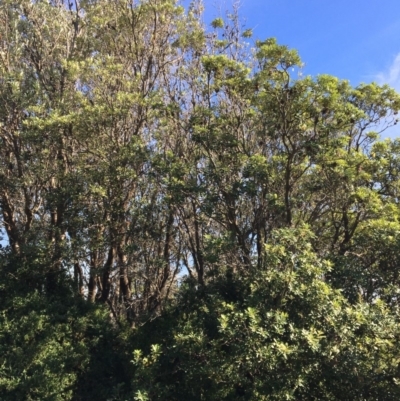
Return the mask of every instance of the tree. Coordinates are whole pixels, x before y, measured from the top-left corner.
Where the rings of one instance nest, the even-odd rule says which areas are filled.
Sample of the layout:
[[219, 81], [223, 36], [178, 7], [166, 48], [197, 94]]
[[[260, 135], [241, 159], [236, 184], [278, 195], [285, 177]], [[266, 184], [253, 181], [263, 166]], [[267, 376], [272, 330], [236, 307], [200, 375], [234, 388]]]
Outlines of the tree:
[[[209, 29], [201, 25], [202, 3], [195, 1], [185, 9], [176, 0], [4, 1], [0, 9], [0, 223], [7, 246], [0, 257], [4, 298], [0, 366], [9, 371], [1, 397], [55, 399], [59, 380], [65, 390], [58, 396], [78, 401], [94, 391], [87, 385], [97, 375], [107, 378], [97, 397], [221, 399], [356, 399], [397, 398], [398, 287], [399, 179], [399, 141], [379, 141], [379, 131], [397, 123], [400, 97], [393, 89], [373, 83], [351, 87], [349, 83], [331, 76], [301, 77], [302, 62], [297, 52], [270, 39], [249, 43], [252, 31], [242, 28], [237, 11], [213, 21]], [[29, 391], [40, 363], [52, 373], [39, 380], [36, 392]], [[112, 369], [107, 369], [108, 343], [96, 337], [110, 339], [115, 356]], [[11, 350], [35, 355], [29, 368]], [[28, 316], [20, 337], [12, 316]], [[59, 337], [68, 338], [68, 353], [57, 354]], [[132, 366], [128, 349], [138, 349]], [[23, 382], [15, 379], [23, 372], [27, 375]]]
[[205, 293], [195, 295], [187, 288], [175, 309], [162, 319], [170, 319], [170, 334], [166, 329], [157, 331], [163, 325], [158, 321], [146, 329], [146, 336], [155, 333], [152, 347], [144, 345], [148, 339], [139, 341], [147, 352], [135, 350], [133, 362], [138, 366], [133, 387], [137, 389], [137, 399], [162, 400], [201, 399], [216, 400], [353, 400], [397, 399], [400, 391], [397, 384], [398, 372], [398, 352], [395, 344], [399, 335], [397, 320], [384, 302], [351, 304], [340, 291], [333, 288], [327, 283], [326, 277], [333, 267], [329, 262], [320, 259], [312, 250], [312, 234], [305, 226], [297, 229], [277, 229], [266, 249], [265, 264], [247, 277], [223, 277], [213, 286], [208, 287]]

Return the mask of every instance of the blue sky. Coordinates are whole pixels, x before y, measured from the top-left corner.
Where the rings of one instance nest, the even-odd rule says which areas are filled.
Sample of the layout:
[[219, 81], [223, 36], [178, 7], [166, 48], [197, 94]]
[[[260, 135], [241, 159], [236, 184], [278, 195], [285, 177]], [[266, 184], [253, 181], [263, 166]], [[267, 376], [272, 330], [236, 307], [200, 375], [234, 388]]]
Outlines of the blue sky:
[[[255, 39], [263, 39], [276, 36], [278, 42], [298, 50], [305, 64], [304, 75], [330, 74], [349, 81], [354, 85], [364, 82], [388, 83], [400, 92], [400, 0], [394, 0], [251, 0], [241, 0], [239, 12], [247, 27], [253, 29]], [[203, 0], [206, 8], [205, 18], [207, 23], [220, 14], [219, 9], [223, 12], [231, 7], [232, 1], [210, 0]], [[400, 128], [386, 133], [392, 136], [400, 136]]]

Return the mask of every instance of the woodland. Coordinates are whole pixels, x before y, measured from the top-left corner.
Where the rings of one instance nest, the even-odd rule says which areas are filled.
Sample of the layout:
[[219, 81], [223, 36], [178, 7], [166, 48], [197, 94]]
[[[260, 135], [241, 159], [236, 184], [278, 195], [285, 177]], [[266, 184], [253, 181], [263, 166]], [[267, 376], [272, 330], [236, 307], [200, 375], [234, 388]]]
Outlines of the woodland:
[[399, 401], [400, 389], [400, 139], [382, 139], [382, 132], [399, 122], [400, 95], [386, 85], [370, 83], [355, 86], [329, 75], [305, 76], [299, 53], [271, 38], [256, 41], [242, 23], [237, 8], [205, 25], [201, 0], [184, 5], [174, 0], [0, 0], [0, 400], [7, 401]]

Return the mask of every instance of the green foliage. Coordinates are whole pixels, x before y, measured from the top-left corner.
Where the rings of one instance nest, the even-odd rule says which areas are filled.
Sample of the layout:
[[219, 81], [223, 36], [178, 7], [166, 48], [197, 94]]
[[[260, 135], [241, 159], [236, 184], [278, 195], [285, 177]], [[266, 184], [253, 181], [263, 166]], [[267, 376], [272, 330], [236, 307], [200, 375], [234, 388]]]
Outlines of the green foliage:
[[[134, 351], [134, 363], [137, 367], [133, 387], [138, 387], [137, 394], [152, 400], [170, 399], [213, 400], [353, 400], [398, 399], [400, 390], [396, 382], [398, 353], [395, 339], [399, 336], [398, 316], [391, 313], [381, 301], [369, 306], [362, 302], [351, 305], [342, 294], [327, 283], [326, 276], [333, 268], [327, 260], [322, 260], [312, 251], [310, 230], [304, 229], [278, 229], [266, 249], [267, 256], [264, 267], [245, 278], [229, 279], [229, 275], [218, 279], [215, 285], [202, 292], [185, 289], [175, 310], [161, 319], [170, 319], [170, 333], [165, 337], [165, 331], [156, 332], [159, 323], [149, 324], [146, 333], [154, 332], [154, 340], [163, 342], [144, 354], [139, 350]], [[240, 288], [237, 297], [228, 296], [223, 286]]]
[[3, 0], [0, 9], [0, 233], [4, 238], [0, 259], [0, 396], [1, 400], [153, 400], [399, 400], [399, 242], [400, 140], [380, 140], [380, 131], [398, 123], [400, 97], [392, 88], [371, 83], [352, 87], [349, 82], [327, 75], [302, 77], [302, 61], [297, 52], [271, 38], [248, 43], [253, 32], [242, 27], [236, 11], [213, 21], [209, 32], [202, 26], [203, 3], [194, 0], [186, 9], [174, 0], [21, 1]]
[[23, 261], [14, 259], [3, 252], [0, 260], [2, 271], [0, 283], [0, 294], [2, 301], [0, 313], [0, 398], [5, 401], [12, 400], [84, 400], [93, 397], [97, 399], [108, 399], [117, 394], [128, 379], [125, 372], [129, 367], [129, 360], [124, 361], [124, 346], [120, 343], [121, 335], [110, 324], [107, 311], [104, 307], [89, 304], [73, 294], [71, 284], [68, 279], [64, 279], [63, 287], [56, 296], [47, 297], [41, 289], [46, 284], [40, 272], [42, 266], [32, 263], [28, 266], [23, 266]]
[[216, 29], [217, 28], [223, 28], [224, 26], [224, 22], [222, 18], [217, 18], [211, 22], [211, 26]]

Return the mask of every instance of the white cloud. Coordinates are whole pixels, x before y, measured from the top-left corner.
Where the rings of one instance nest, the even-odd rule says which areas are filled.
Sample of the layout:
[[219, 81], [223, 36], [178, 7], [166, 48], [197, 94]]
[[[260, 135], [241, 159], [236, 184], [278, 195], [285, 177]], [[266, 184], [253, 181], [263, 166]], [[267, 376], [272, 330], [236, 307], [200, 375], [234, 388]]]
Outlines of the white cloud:
[[399, 52], [390, 66], [387, 70], [378, 74], [377, 73], [376, 79], [379, 84], [388, 84], [395, 89], [400, 92], [400, 54]]
[[[376, 75], [375, 76], [375, 81], [379, 84], [388, 84], [398, 92], [400, 93], [400, 53], [398, 53], [391, 64], [386, 71], [383, 71]], [[381, 138], [389, 138], [393, 139], [398, 138], [400, 139], [400, 124], [395, 125], [397, 126], [392, 126], [386, 130], [381, 133]], [[386, 124], [382, 124], [382, 126]]]

